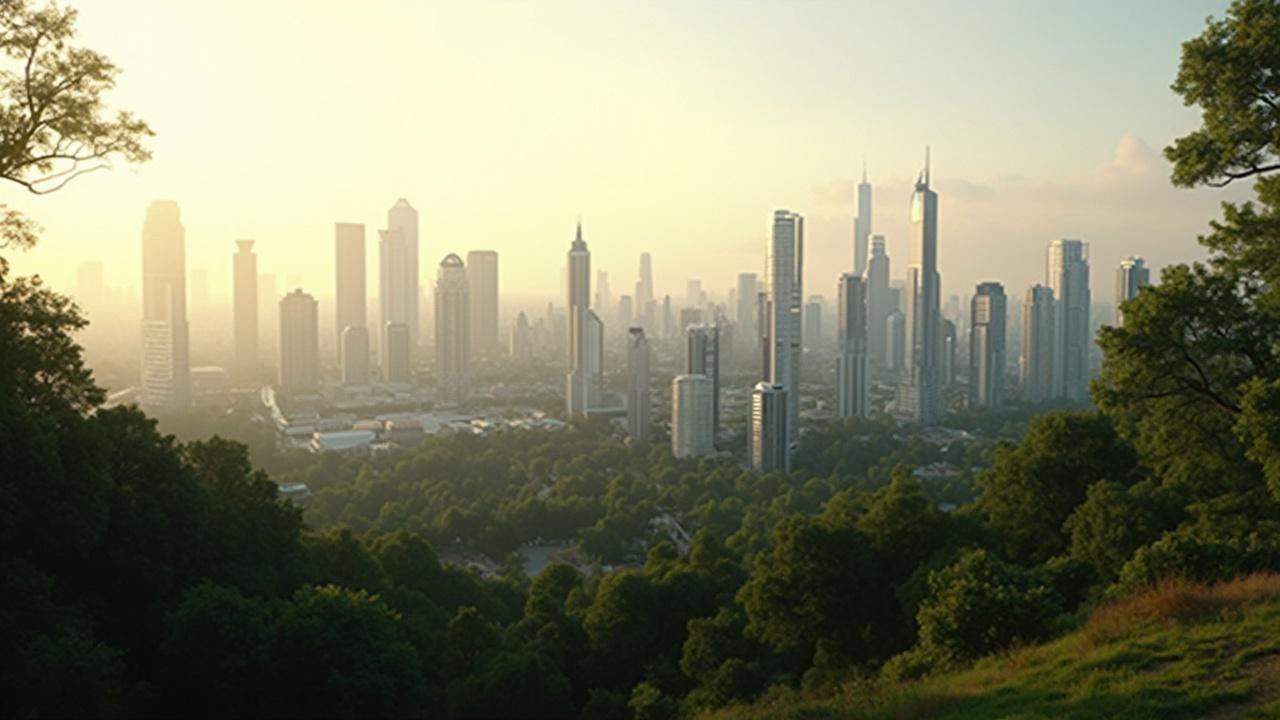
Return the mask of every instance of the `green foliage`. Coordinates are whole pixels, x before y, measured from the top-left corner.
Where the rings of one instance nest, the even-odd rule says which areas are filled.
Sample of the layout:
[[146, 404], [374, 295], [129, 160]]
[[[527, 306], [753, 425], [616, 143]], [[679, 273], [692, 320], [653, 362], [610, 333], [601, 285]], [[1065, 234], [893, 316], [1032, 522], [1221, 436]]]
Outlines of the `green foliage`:
[[1122, 596], [1151, 586], [1161, 579], [1174, 577], [1203, 582], [1222, 581], [1256, 571], [1280, 571], [1280, 535], [1272, 527], [1270, 532], [1243, 537], [1221, 538], [1204, 538], [1192, 532], [1178, 531], [1167, 533], [1157, 541], [1138, 550], [1121, 570], [1117, 582], [1107, 591], [1110, 596]]
[[1088, 563], [1100, 580], [1109, 581], [1115, 578], [1124, 564], [1138, 548], [1156, 540], [1172, 524], [1168, 507], [1172, 504], [1158, 487], [1146, 482], [1127, 487], [1119, 483], [1104, 481], [1089, 486], [1086, 499], [1067, 520], [1064, 527], [1070, 535], [1070, 553], [1073, 558]]

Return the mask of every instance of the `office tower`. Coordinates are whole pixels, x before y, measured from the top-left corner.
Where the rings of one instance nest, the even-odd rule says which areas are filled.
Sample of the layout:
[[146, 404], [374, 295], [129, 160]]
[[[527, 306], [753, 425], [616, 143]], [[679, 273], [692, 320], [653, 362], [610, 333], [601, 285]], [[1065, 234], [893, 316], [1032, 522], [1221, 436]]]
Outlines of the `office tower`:
[[783, 386], [760, 381], [753, 389], [748, 447], [751, 465], [757, 472], [766, 473], [778, 470], [786, 472], [791, 469], [791, 443], [787, 427], [788, 409], [786, 390]]
[[676, 376], [672, 382], [672, 428], [671, 432], [672, 452], [677, 458], [698, 457], [708, 456], [714, 453], [713, 420], [713, 390], [711, 380], [703, 375], [685, 374]]
[[686, 299], [684, 307], [701, 309], [703, 304], [702, 299], [703, 295], [701, 279], [687, 279]]
[[743, 273], [738, 275], [737, 292], [738, 351], [747, 356], [754, 354], [758, 347], [759, 335], [757, 324], [758, 278], [755, 273]]
[[579, 222], [568, 256], [568, 364], [566, 402], [568, 415], [586, 415], [591, 406], [591, 398], [594, 381], [589, 367], [592, 339], [588, 337], [590, 319], [593, 315], [590, 309], [590, 252], [582, 236], [581, 227]]
[[866, 417], [871, 413], [868, 392], [868, 365], [867, 328], [868, 318], [866, 298], [867, 282], [861, 275], [846, 273], [840, 277], [838, 292], [838, 328], [836, 394], [836, 412], [839, 417]]
[[342, 343], [346, 327], [367, 328], [367, 311], [365, 229], [363, 224], [335, 222], [335, 336], [338, 355], [346, 364], [348, 355]]
[[499, 319], [498, 255], [496, 251], [472, 251], [467, 254], [466, 269], [469, 294], [469, 315], [471, 350], [473, 355], [493, 359], [500, 354]]
[[650, 254], [646, 252], [640, 254], [638, 280], [635, 293], [635, 307], [637, 315], [642, 319], [640, 323], [648, 332], [653, 332], [657, 329], [654, 314], [654, 301], [652, 271]]
[[[421, 293], [419, 283], [419, 217], [417, 211], [403, 198], [399, 198], [387, 214], [387, 230], [398, 233], [404, 248], [404, 263], [399, 273], [399, 282], [393, 283], [393, 287], [401, 295], [392, 302], [392, 309], [404, 308], [402, 317], [393, 312], [393, 317], [383, 317], [382, 322], [405, 322], [410, 332], [410, 356], [419, 345]], [[387, 289], [381, 286], [380, 294]]]
[[1139, 289], [1143, 286], [1149, 284], [1150, 273], [1142, 257], [1131, 256], [1122, 259], [1117, 269], [1116, 278], [1115, 305], [1115, 326], [1122, 326], [1124, 322], [1122, 303], [1137, 296]]
[[702, 375], [712, 382], [712, 432], [713, 444], [719, 436], [720, 424], [720, 329], [718, 325], [696, 325], [686, 328], [685, 374]]
[[871, 240], [871, 250], [866, 269], [866, 298], [868, 326], [868, 353], [872, 359], [872, 363], [878, 366], [885, 366], [888, 354], [887, 323], [889, 315], [895, 309], [889, 284], [890, 268], [890, 260], [885, 251], [885, 240], [883, 235], [874, 235]]
[[525, 312], [520, 312], [510, 331], [509, 352], [512, 362], [521, 365], [529, 364], [533, 358], [533, 332]]
[[439, 398], [461, 403], [466, 397], [469, 385], [471, 339], [470, 335], [474, 315], [470, 312], [469, 289], [470, 271], [456, 254], [450, 253], [440, 262], [435, 292], [435, 341], [436, 361], [435, 374]]
[[93, 309], [100, 307], [104, 298], [104, 278], [103, 263], [96, 261], [79, 263], [77, 270], [76, 299], [82, 308]]
[[664, 339], [669, 339], [675, 337], [679, 330], [670, 295], [664, 295], [662, 303], [662, 314], [661, 318], [662, 332], [661, 334]]
[[697, 308], [684, 308], [680, 310], [679, 317], [678, 329], [682, 332], [686, 331], [689, 327], [702, 324], [703, 320], [703, 314], [701, 309]]
[[905, 316], [901, 311], [894, 309], [886, 320], [886, 328], [885, 335], [887, 339], [884, 363], [887, 368], [899, 373], [904, 368], [906, 338], [905, 333], [906, 323]]
[[768, 319], [764, 378], [772, 384], [780, 385], [786, 390], [787, 414], [786, 427], [790, 444], [794, 446], [798, 439], [800, 370], [802, 341], [801, 312], [804, 245], [804, 222], [801, 216], [786, 210], [777, 210], [774, 215], [771, 237], [767, 249], [766, 268]]
[[370, 383], [370, 369], [369, 365], [370, 345], [368, 328], [363, 326], [352, 326], [348, 325], [344, 329], [339, 345], [342, 349], [341, 364], [342, 384], [349, 386], [362, 386]]
[[867, 180], [866, 167], [864, 162], [862, 180], [857, 187], [857, 213], [854, 223], [854, 232], [853, 263], [854, 273], [860, 276], [864, 274], [868, 259], [868, 240], [870, 236], [872, 221], [872, 188]]
[[630, 328], [634, 325], [639, 325], [639, 320], [636, 318], [631, 295], [624, 294], [619, 298], [617, 306], [617, 321], [620, 328]]
[[1089, 283], [1088, 247], [1084, 242], [1072, 239], [1053, 240], [1048, 249], [1046, 284], [1053, 290], [1055, 303], [1053, 382], [1053, 395], [1081, 403], [1088, 400], [1087, 384], [1089, 377], [1088, 353], [1091, 336], [1089, 315], [1091, 301]]
[[822, 339], [823, 305], [821, 296], [811, 296], [809, 300], [804, 306], [803, 321], [803, 330], [802, 334], [806, 348], [813, 349], [820, 346]]
[[943, 388], [949, 388], [954, 385], [957, 365], [956, 361], [957, 351], [957, 328], [955, 322], [944, 318], [941, 322], [942, 334], [942, 345], [941, 350], [942, 364], [941, 383]]
[[318, 334], [318, 303], [313, 297], [297, 288], [279, 301], [279, 316], [280, 328], [278, 380], [281, 391], [289, 395], [314, 394], [319, 388]]
[[1020, 365], [1020, 375], [1024, 398], [1031, 402], [1038, 402], [1054, 397], [1053, 386], [1053, 366], [1057, 356], [1054, 349], [1056, 313], [1053, 289], [1036, 284], [1028, 290], [1023, 307], [1022, 350]]
[[233, 258], [233, 312], [234, 358], [237, 371], [248, 376], [257, 365], [259, 357], [258, 308], [258, 280], [256, 256], [252, 250], [253, 240], [245, 239], [236, 241], [238, 249]]
[[403, 386], [408, 386], [412, 384], [412, 369], [411, 334], [407, 324], [400, 322], [387, 323], [383, 331], [387, 348], [384, 365], [385, 381], [388, 385]]
[[409, 350], [408, 365], [412, 364], [415, 334], [410, 324], [412, 320], [411, 312], [417, 305], [411, 294], [411, 281], [416, 279], [410, 277], [410, 248], [402, 229], [379, 230], [379, 291], [380, 319], [379, 358], [384, 377], [390, 379], [391, 351], [389, 345], [388, 329], [393, 325], [402, 325], [409, 333]]
[[628, 371], [627, 424], [629, 437], [635, 442], [648, 442], [651, 422], [650, 375], [649, 367], [650, 357], [649, 344], [642, 327], [630, 327], [627, 349]]
[[1007, 303], [1003, 286], [997, 282], [985, 282], [978, 285], [971, 301], [970, 324], [970, 359], [968, 393], [968, 406], [973, 407], [984, 407], [999, 408], [1003, 407], [1006, 360], [1006, 331]]
[[185, 266], [185, 231], [181, 223], [179, 207], [175, 201], [159, 200], [152, 202], [147, 211], [142, 234], [142, 332], [141, 405], [156, 407], [184, 407], [190, 403], [189, 332], [186, 311]]
[[930, 169], [927, 148], [925, 167], [917, 181], [911, 203], [911, 226], [909, 242], [909, 263], [907, 271], [904, 362], [897, 391], [895, 406], [897, 415], [902, 419], [924, 425], [934, 424], [941, 419], [944, 411], [942, 394], [943, 372], [943, 330], [940, 313], [940, 280], [937, 261], [937, 194], [930, 188]]

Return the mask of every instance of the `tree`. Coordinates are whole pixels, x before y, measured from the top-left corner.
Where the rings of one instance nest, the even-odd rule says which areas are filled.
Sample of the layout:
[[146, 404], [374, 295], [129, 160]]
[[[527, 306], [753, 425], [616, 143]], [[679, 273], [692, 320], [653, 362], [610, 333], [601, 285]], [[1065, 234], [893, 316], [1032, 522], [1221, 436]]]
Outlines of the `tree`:
[[1088, 490], [1086, 499], [1067, 520], [1064, 527], [1070, 534], [1070, 551], [1073, 558], [1087, 562], [1102, 581], [1109, 582], [1117, 576], [1121, 568], [1137, 549], [1157, 539], [1170, 523], [1168, 514], [1162, 506], [1167, 504], [1167, 499], [1160, 497], [1160, 488], [1148, 483], [1141, 483], [1127, 488], [1119, 483], [1104, 481], [1093, 484]]
[[[0, 50], [8, 62], [0, 66], [0, 179], [11, 181], [38, 195], [56, 191], [81, 174], [110, 167], [110, 159], [118, 157], [135, 164], [150, 159], [143, 140], [154, 134], [146, 124], [127, 112], [109, 113], [103, 96], [114, 87], [119, 69], [100, 53], [74, 45], [76, 10], [49, 5], [37, 9], [24, 0], [6, 0], [0, 4]], [[37, 227], [19, 213], [0, 205], [0, 248], [27, 248], [35, 243]]]

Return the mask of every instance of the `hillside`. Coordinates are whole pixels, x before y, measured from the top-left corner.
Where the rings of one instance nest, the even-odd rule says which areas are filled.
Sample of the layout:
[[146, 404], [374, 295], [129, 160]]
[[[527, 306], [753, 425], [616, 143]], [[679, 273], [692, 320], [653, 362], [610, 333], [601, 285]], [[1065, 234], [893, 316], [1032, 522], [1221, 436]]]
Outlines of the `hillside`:
[[838, 692], [820, 696], [782, 693], [750, 706], [731, 707], [705, 715], [704, 720], [935, 718], [942, 720], [981, 719], [1142, 718], [1280, 718], [1280, 574], [1262, 574], [1212, 587], [1172, 581], [1138, 596], [1096, 609], [1079, 630], [1046, 644], [1021, 649], [982, 660], [970, 669], [906, 684], [866, 681], [846, 683]]

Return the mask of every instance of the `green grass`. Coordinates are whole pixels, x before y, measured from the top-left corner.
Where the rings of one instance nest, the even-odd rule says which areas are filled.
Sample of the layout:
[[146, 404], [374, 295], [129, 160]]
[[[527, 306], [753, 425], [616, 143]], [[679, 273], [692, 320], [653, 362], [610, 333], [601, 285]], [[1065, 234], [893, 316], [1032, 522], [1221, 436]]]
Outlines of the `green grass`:
[[1173, 582], [1132, 599], [1096, 610], [1083, 628], [1055, 641], [984, 659], [969, 669], [916, 682], [855, 681], [822, 695], [782, 692], [749, 706], [736, 706], [707, 714], [705, 720], [814, 720], [832, 718], [852, 720], [934, 718], [941, 720], [1048, 719], [1280, 718], [1280, 575], [1263, 575], [1213, 587]]

